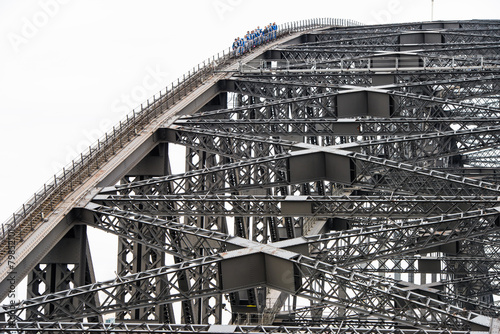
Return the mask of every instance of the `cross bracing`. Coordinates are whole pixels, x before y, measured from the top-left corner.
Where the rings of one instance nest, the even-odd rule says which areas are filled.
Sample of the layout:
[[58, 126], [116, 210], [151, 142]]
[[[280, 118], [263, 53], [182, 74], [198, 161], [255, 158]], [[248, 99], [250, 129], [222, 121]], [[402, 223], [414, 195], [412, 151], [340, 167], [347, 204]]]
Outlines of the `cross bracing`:
[[[370, 196], [351, 196], [347, 195], [335, 196], [321, 196], [309, 195], [305, 197], [292, 196], [256, 195], [213, 195], [99, 195], [94, 198], [95, 202], [106, 203], [109, 207], [127, 209], [134, 207], [133, 212], [144, 213], [153, 216], [175, 216], [176, 212], [192, 215], [204, 216], [211, 213], [222, 216], [279, 216], [288, 215], [288, 210], [295, 204], [300, 203], [304, 209], [300, 211], [300, 216], [311, 216], [327, 218], [334, 212], [336, 217], [365, 217], [386, 219], [391, 218], [397, 219], [426, 216], [435, 216], [443, 214], [488, 207], [498, 202], [498, 196], [484, 196], [480, 197], [470, 196], [396, 196], [392, 195]], [[113, 214], [119, 211], [109, 211]]]
[[[94, 315], [101, 313], [161, 304], [212, 295], [263, 283], [267, 278], [269, 287], [276, 288], [344, 309], [345, 315], [367, 312], [380, 318], [419, 326], [446, 326], [452, 324], [456, 327], [466, 326], [467, 323], [483, 326], [487, 323], [487, 317], [408, 290], [404, 284], [387, 278], [360, 273], [285, 250], [278, 250], [273, 246], [260, 246], [256, 246], [253, 250], [248, 247], [244, 249], [182, 262], [178, 265], [172, 265], [131, 275], [34, 298], [23, 302], [16, 306], [16, 313], [27, 309], [32, 313], [44, 317], [50, 316], [65, 320]], [[231, 274], [231, 282], [226, 279], [207, 281], [207, 271], [232, 265], [234, 261], [241, 261], [241, 257], [251, 263], [256, 262], [264, 266], [261, 257], [272, 257], [264, 260], [273, 262], [277, 265], [288, 263], [284, 271], [279, 271], [279, 275], [289, 276], [288, 278], [275, 280], [275, 270], [269, 268], [266, 277], [255, 276], [246, 280], [247, 270]], [[184, 291], [179, 285], [179, 272], [193, 276], [194, 281], [190, 291]], [[134, 298], [125, 303], [117, 297], [117, 292], [122, 285], [134, 291]], [[165, 290], [160, 291], [158, 295], [143, 289], [143, 282], [152, 282], [156, 285], [164, 284]], [[93, 297], [96, 292], [103, 292], [106, 297], [100, 306], [94, 305]], [[43, 312], [43, 307], [48, 304], [57, 305], [50, 314]], [[394, 308], [392, 297], [396, 297], [401, 304]], [[68, 309], [66, 300], [73, 302], [73, 308]], [[241, 241], [241, 245], [251, 245]], [[342, 291], [336, 288], [341, 285]], [[494, 215], [499, 215], [496, 209]]]
[[[219, 330], [225, 330], [226, 327], [215, 325], [185, 325], [145, 323], [101, 323], [79, 322], [63, 322], [59, 323], [49, 322], [39, 322], [35, 325], [30, 322], [19, 322], [12, 326], [17, 331], [23, 331], [28, 332], [32, 331], [48, 333], [59, 333], [63, 331], [77, 333], [102, 332], [111, 331], [114, 333], [129, 333], [133, 332], [142, 333], [194, 333], [207, 334]], [[345, 326], [338, 327], [334, 325], [320, 326], [303, 325], [301, 326], [291, 326], [283, 325], [279, 326], [249, 325], [234, 325], [228, 327], [235, 333], [289, 333], [293, 334], [310, 333], [323, 333], [327, 330], [334, 330], [339, 333], [353, 333], [360, 334], [371, 333], [375, 330], [379, 333], [391, 333], [394, 331], [389, 328], [380, 328], [381, 324], [375, 324], [367, 322], [363, 327], [351, 327], [347, 320]], [[450, 334], [449, 330], [405, 330], [411, 334]], [[466, 334], [469, 332], [463, 331], [455, 331], [452, 333], [461, 334]]]
[[[500, 115], [499, 54], [500, 25], [498, 21], [454, 21], [372, 26], [345, 25], [344, 21], [322, 19], [284, 27], [278, 39], [236, 59], [229, 54], [198, 70], [173, 89], [160, 94], [99, 143], [36, 198], [25, 205], [2, 230], [0, 295], [8, 296], [8, 271], [28, 277], [27, 300], [5, 304], [0, 311], [0, 328], [12, 332], [139, 332], [396, 333], [499, 333], [500, 187], [498, 177]], [[115, 278], [96, 282], [86, 229], [95, 228], [119, 238]], [[10, 269], [8, 255], [15, 255], [18, 260]], [[115, 318], [114, 324], [105, 324], [107, 318]]]
[[[444, 131], [440, 133], [434, 133], [393, 137], [380, 140], [356, 140], [352, 146], [345, 145], [341, 147], [351, 149], [358, 148], [365, 154], [377, 156], [389, 156], [402, 161], [408, 161], [417, 159], [421, 161], [436, 158], [441, 158], [455, 155], [490, 151], [495, 152], [498, 134], [500, 127], [495, 126], [453, 131]], [[231, 133], [225, 128], [227, 135], [220, 131], [215, 131], [207, 129], [200, 130], [196, 128], [183, 127], [175, 131], [176, 142], [180, 143], [191, 148], [203, 149], [205, 151], [235, 158], [249, 158], [252, 154], [262, 156], [269, 155], [275, 146], [279, 145], [284, 146], [289, 150], [293, 147], [293, 142], [269, 138], [265, 140], [256, 136], [242, 135]], [[305, 122], [295, 123], [304, 128], [303, 133], [312, 135], [316, 130], [309, 131], [309, 127], [318, 125], [323, 126], [325, 122], [318, 120], [305, 128]], [[335, 132], [331, 130], [323, 129], [324, 133], [336, 138]], [[399, 145], [412, 146], [412, 149], [405, 149]], [[369, 138], [365, 133], [363, 138]], [[213, 140], [207, 140], [209, 136]]]

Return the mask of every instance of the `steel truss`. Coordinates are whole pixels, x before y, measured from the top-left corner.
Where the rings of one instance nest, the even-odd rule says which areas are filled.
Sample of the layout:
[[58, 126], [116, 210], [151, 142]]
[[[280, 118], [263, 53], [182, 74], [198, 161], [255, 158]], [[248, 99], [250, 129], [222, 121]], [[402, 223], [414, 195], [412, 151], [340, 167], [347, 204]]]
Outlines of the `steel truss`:
[[[476, 332], [498, 334], [500, 326], [500, 204], [499, 161], [500, 129], [500, 21], [463, 21], [330, 28], [304, 31], [228, 66], [219, 68], [209, 94], [199, 95], [194, 91], [185, 106], [155, 104], [155, 108], [179, 108], [176, 114], [159, 123], [146, 135], [151, 147], [134, 155], [121, 166], [113, 165], [113, 176], [93, 185], [67, 216], [79, 244], [76, 258], [53, 257], [57, 250], [70, 251], [64, 238], [29, 274], [29, 299], [0, 308], [0, 332], [213, 333], [379, 333], [432, 334]], [[84, 227], [98, 229], [119, 237], [116, 278], [96, 283]], [[171, 153], [182, 146], [183, 158]], [[115, 318], [115, 323], [103, 323], [107, 317]]]
[[[130, 323], [111, 323], [107, 324], [99, 323], [67, 322], [61, 322], [56, 324], [53, 322], [38, 322], [35, 326], [30, 322], [18, 322], [13, 327], [16, 331], [31, 332], [31, 331], [49, 333], [72, 332], [76, 333], [101, 332], [111, 331], [115, 333], [129, 333], [133, 332], [144, 333], [194, 333], [207, 334], [219, 330], [225, 330], [225, 327], [214, 325], [185, 325], [163, 324], [155, 324], [146, 322]], [[258, 325], [250, 326], [240, 325], [228, 326], [235, 333], [289, 333], [293, 334], [310, 333], [326, 333], [330, 331], [334, 331], [340, 334], [354, 333], [357, 334], [371, 333], [375, 330], [384, 334], [394, 333], [400, 331], [389, 328], [381, 328], [380, 324], [372, 325], [368, 324], [362, 327], [345, 326], [341, 327], [331, 325], [325, 326], [268, 326]], [[410, 334], [450, 334], [451, 332], [447, 330], [420, 330], [405, 330]], [[452, 333], [461, 334], [466, 334], [466, 331], [455, 331]], [[0, 326], [6, 325], [5, 324], [0, 322]]]

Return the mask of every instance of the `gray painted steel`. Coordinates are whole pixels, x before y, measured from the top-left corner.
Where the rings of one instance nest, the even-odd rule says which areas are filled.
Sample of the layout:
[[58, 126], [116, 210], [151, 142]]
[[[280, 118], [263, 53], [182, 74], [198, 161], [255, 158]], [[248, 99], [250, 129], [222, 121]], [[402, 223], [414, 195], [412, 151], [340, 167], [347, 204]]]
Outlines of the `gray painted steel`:
[[[344, 21], [322, 19], [282, 26], [278, 39], [238, 58], [228, 54], [199, 69], [176, 87], [153, 100], [86, 155], [38, 198], [31, 201], [4, 226], [0, 247], [0, 296], [9, 295], [9, 273], [28, 277], [28, 299], [0, 309], [0, 330], [58, 332], [70, 331], [242, 333], [246, 332], [427, 333], [499, 333], [500, 267], [500, 121], [500, 21], [462, 21], [363, 26]], [[96, 283], [85, 230], [95, 227], [119, 237], [116, 279]], [[183, 158], [171, 153], [178, 146], [185, 147]], [[181, 174], [171, 174], [173, 164], [184, 166]], [[117, 324], [104, 325], [105, 317], [115, 317]], [[9, 255], [15, 255], [17, 262], [10, 268]]]

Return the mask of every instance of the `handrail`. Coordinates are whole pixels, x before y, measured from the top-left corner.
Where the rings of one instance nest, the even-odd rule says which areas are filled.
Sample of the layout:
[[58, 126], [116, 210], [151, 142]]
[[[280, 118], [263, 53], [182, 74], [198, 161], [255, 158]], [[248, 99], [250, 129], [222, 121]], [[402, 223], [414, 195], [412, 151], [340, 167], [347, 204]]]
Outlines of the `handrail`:
[[[199, 64], [164, 89], [147, 100], [129, 114], [93, 145], [89, 147], [88, 152], [81, 153], [80, 157], [67, 165], [38, 191], [0, 227], [0, 242], [11, 237], [16, 237], [21, 240], [41, 222], [45, 221], [45, 217], [76, 187], [84, 182], [126, 143], [154, 119], [190, 93], [207, 79], [233, 59], [237, 58], [229, 48], [206, 60]], [[326, 18], [316, 18], [307, 20], [285, 23], [278, 26], [276, 39], [289, 34], [323, 27], [344, 26], [342, 27], [362, 25], [355, 21], [346, 19]], [[5, 245], [0, 245], [0, 264], [6, 252]]]

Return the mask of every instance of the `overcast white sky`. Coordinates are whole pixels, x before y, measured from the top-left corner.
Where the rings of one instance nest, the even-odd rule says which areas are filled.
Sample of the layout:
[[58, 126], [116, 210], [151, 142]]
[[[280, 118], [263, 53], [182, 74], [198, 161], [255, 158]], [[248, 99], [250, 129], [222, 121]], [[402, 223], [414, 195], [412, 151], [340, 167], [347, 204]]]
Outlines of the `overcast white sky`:
[[[4, 221], [49, 179], [137, 105], [203, 60], [229, 47], [233, 39], [258, 25], [262, 26], [274, 21], [279, 24], [290, 21], [322, 17], [348, 18], [369, 24], [418, 21], [429, 21], [431, 16], [431, 0], [306, 0], [185, 0], [181, 1], [149, 0], [136, 1], [128, 0], [0, 0], [0, 222]], [[435, 0], [434, 19], [496, 19], [500, 12], [500, 0], [463, 1], [459, 0]]]

